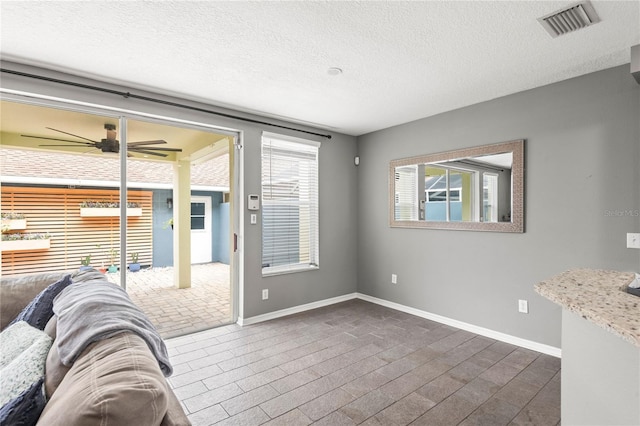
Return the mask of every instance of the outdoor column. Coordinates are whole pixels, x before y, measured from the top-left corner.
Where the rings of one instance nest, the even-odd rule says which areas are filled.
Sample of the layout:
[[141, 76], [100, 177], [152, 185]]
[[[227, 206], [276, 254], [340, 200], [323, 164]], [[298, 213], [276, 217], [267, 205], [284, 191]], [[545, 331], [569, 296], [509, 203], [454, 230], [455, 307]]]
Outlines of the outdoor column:
[[191, 288], [191, 194], [190, 171], [190, 161], [186, 161], [177, 161], [174, 165], [173, 212], [174, 226], [173, 251], [174, 281], [177, 288]]

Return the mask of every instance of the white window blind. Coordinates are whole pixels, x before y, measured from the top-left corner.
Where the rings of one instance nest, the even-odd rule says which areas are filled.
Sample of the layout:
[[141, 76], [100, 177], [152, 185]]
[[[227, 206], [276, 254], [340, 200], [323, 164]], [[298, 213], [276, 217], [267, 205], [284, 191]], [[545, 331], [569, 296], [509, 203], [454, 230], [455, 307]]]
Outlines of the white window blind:
[[264, 132], [262, 139], [262, 269], [264, 275], [291, 272], [316, 268], [319, 264], [318, 217], [318, 159], [319, 143]]
[[496, 174], [484, 172], [483, 175], [483, 215], [482, 222], [498, 222], [498, 175]]
[[418, 169], [416, 165], [397, 167], [395, 173], [395, 219], [400, 221], [407, 220], [418, 220], [418, 202], [417, 189]]

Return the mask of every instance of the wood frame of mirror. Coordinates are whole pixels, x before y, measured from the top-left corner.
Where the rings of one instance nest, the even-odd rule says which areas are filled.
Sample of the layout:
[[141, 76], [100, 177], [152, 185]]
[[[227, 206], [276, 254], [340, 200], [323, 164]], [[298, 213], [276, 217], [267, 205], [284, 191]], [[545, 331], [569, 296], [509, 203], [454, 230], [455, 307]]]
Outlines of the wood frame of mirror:
[[[498, 232], [519, 233], [524, 233], [524, 139], [506, 142], [412, 157], [394, 160], [389, 163], [389, 209], [390, 227], [461, 230]], [[512, 186], [511, 222], [432, 221], [418, 220], [395, 220], [395, 171], [396, 167], [447, 161], [471, 157], [477, 157], [508, 152], [513, 152], [513, 158], [511, 174]]]

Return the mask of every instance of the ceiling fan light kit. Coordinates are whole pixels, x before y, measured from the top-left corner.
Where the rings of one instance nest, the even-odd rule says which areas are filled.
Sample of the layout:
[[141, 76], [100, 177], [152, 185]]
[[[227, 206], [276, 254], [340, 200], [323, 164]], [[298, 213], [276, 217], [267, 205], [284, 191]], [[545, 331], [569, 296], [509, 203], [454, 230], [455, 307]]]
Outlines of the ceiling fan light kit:
[[[67, 132], [49, 127], [45, 127], [50, 130], [72, 136], [85, 141], [77, 141], [65, 139], [28, 135], [20, 135], [23, 137], [60, 141], [68, 143], [63, 145], [59, 144], [43, 144], [38, 146], [47, 147], [75, 147], [69, 143], [84, 145], [84, 146], [96, 148], [106, 153], [119, 153], [120, 148], [120, 144], [117, 138], [116, 125], [105, 122], [104, 128], [107, 132], [107, 137], [97, 141]], [[163, 148], [151, 146], [150, 145], [168, 144], [163, 140], [151, 140], [147, 141], [140, 141], [127, 143], [127, 151], [142, 154], [163, 157], [169, 156], [161, 152], [182, 152], [182, 149], [176, 148]]]

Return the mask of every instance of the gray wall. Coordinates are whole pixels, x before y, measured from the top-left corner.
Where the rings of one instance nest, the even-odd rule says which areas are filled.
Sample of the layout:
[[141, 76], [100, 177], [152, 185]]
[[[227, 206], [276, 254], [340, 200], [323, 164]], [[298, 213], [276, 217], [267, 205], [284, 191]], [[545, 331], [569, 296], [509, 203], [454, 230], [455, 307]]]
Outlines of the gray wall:
[[[261, 265], [261, 231], [260, 214], [257, 225], [250, 225], [248, 213], [245, 218], [245, 285], [244, 289], [245, 307], [244, 318], [354, 292], [357, 288], [357, 167], [353, 164], [356, 153], [356, 142], [354, 137], [333, 133], [332, 140], [323, 140], [319, 152], [319, 218], [320, 270], [267, 277], [262, 278]], [[261, 194], [261, 180], [260, 175], [261, 165], [260, 128], [250, 128], [245, 133], [245, 194]], [[269, 300], [261, 301], [261, 290], [269, 288]]]
[[[242, 316], [246, 318], [299, 305], [355, 292], [357, 285], [357, 190], [357, 170], [353, 162], [357, 147], [355, 138], [330, 131], [333, 137], [329, 140], [320, 137], [307, 136], [322, 142], [319, 154], [320, 250], [320, 270], [263, 278], [261, 271], [261, 224], [250, 225], [249, 213], [245, 211], [245, 230], [243, 238], [245, 256], [244, 271], [244, 306], [240, 307]], [[4, 88], [123, 109], [224, 127], [241, 131], [243, 135], [244, 157], [244, 194], [260, 193], [260, 147], [261, 131], [268, 131], [306, 138], [304, 134], [264, 125], [239, 121], [195, 111], [174, 108], [139, 100], [10, 75], [3, 73], [0, 85]], [[68, 80], [188, 104], [196, 107], [228, 113], [312, 131], [319, 130], [304, 126], [233, 111], [192, 101], [180, 99], [135, 88], [119, 86], [62, 73], [2, 61], [3, 68]], [[261, 301], [261, 291], [264, 287], [269, 289], [269, 300]]]
[[[629, 64], [505, 97], [358, 137], [358, 153], [361, 159], [358, 169], [358, 291], [373, 296], [540, 343], [560, 347], [561, 309], [535, 293], [533, 284], [567, 269], [577, 267], [603, 268], [627, 271], [640, 269], [640, 251], [626, 248], [626, 232], [640, 232], [640, 217], [631, 215], [618, 216], [615, 212], [640, 209], [640, 87], [629, 74]], [[394, 159], [522, 138], [526, 139], [525, 152], [525, 234], [390, 228], [388, 214], [388, 163]], [[530, 314], [518, 314], [517, 299], [529, 299]], [[398, 274], [398, 285], [390, 284], [391, 273]]]

